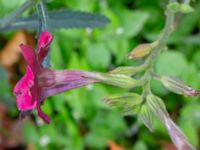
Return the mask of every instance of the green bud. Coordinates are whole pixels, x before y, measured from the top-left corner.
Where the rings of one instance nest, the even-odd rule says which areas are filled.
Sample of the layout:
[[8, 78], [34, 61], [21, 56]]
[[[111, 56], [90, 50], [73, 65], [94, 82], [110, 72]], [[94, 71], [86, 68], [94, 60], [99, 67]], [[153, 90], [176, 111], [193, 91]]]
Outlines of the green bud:
[[197, 91], [191, 87], [187, 85], [182, 81], [175, 78], [173, 77], [163, 76], [159, 78], [159, 79], [166, 88], [171, 91], [178, 94], [189, 96], [196, 96], [200, 94], [200, 91]]
[[137, 80], [134, 79], [128, 76], [121, 74], [114, 74], [98, 73], [88, 73], [87, 77], [92, 78], [96, 80], [98, 81], [96, 82], [100, 82], [111, 85], [123, 88], [129, 88], [127, 89], [133, 88], [137, 86], [141, 85], [141, 81]]
[[126, 66], [124, 67], [119, 67], [115, 69], [110, 71], [109, 73], [114, 74], [121, 74], [129, 76], [133, 75], [133, 74], [138, 70], [134, 68], [136, 67]]
[[167, 9], [175, 13], [180, 11], [180, 7], [181, 7], [179, 3], [177, 2], [173, 2], [167, 5]]
[[184, 3], [180, 5], [180, 12], [183, 13], [190, 13], [194, 11], [194, 9], [188, 4], [184, 4]]
[[152, 128], [153, 120], [153, 113], [152, 115], [153, 112], [152, 111], [147, 104], [143, 104], [140, 109], [140, 111], [138, 115], [139, 118], [150, 131], [153, 131], [153, 126]]
[[158, 41], [156, 41], [152, 43], [147, 43], [138, 45], [138, 46], [131, 51], [128, 55], [129, 60], [130, 59], [141, 58], [146, 56], [150, 53], [152, 49], [156, 47], [158, 45]]
[[160, 120], [164, 121], [166, 117], [167, 115], [168, 117], [168, 113], [166, 109], [165, 105], [162, 100], [162, 99], [154, 95], [151, 94], [147, 96], [146, 101], [146, 102], [149, 107], [154, 113], [154, 114], [160, 118]]
[[123, 115], [131, 115], [135, 114], [139, 111], [141, 102], [142, 102], [141, 96], [135, 93], [127, 93], [123, 94], [117, 95], [106, 97], [104, 100], [104, 102], [113, 108], [119, 108], [122, 112]]
[[110, 71], [109, 73], [112, 74], [121, 74], [129, 76], [135, 75], [134, 74], [139, 72], [143, 70], [145, 67], [146, 66], [142, 65], [140, 66], [135, 67], [129, 66], [119, 67], [115, 69]]

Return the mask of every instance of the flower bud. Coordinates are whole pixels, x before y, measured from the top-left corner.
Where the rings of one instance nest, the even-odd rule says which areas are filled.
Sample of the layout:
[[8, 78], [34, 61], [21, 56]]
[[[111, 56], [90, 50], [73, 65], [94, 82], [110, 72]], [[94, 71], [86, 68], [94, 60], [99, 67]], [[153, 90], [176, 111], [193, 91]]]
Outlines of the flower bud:
[[115, 69], [110, 71], [109, 73], [112, 74], [121, 74], [129, 76], [135, 75], [134, 74], [139, 72], [144, 68], [146, 67], [143, 65], [144, 66], [140, 65], [142, 66], [137, 66], [135, 67], [131, 66], [127, 66], [115, 68]]
[[128, 59], [141, 58], [149, 54], [153, 48], [155, 48], [158, 44], [158, 42], [156, 41], [152, 43], [147, 43], [138, 45], [138, 46], [131, 51], [128, 55]]
[[153, 124], [152, 126], [153, 122], [153, 112], [152, 111], [147, 104], [143, 104], [140, 109], [140, 111], [138, 115], [139, 118], [150, 131], [153, 131], [153, 126], [152, 128]]
[[147, 96], [146, 101], [147, 105], [148, 105], [152, 112], [154, 112], [154, 114], [158, 116], [160, 120], [164, 121], [166, 116], [168, 116], [168, 113], [166, 109], [165, 105], [162, 100], [162, 99], [154, 95], [151, 94]]
[[167, 5], [167, 9], [175, 13], [180, 11], [180, 4], [177, 2], [173, 2]]
[[171, 119], [165, 107], [165, 105], [162, 100], [158, 97], [154, 95], [151, 94], [147, 96], [147, 103], [149, 107], [160, 120], [166, 127], [169, 134], [174, 144], [178, 150], [194, 150], [194, 148], [192, 146], [188, 141], [184, 134], [176, 125]]
[[185, 3], [181, 4], [180, 5], [180, 12], [182, 13], [186, 13], [184, 14], [189, 13], [190, 13], [194, 11], [194, 9], [188, 4], [183, 4]]
[[164, 123], [172, 140], [174, 144], [178, 150], [195, 150], [193, 146], [188, 142], [188, 140], [184, 134], [179, 128], [171, 119], [172, 118], [166, 117], [165, 116], [165, 121]]
[[135, 93], [124, 93], [126, 94], [118, 95], [110, 96], [105, 98], [104, 101], [106, 103], [113, 108], [121, 108], [122, 110], [122, 114], [125, 115], [135, 114], [139, 111], [140, 105], [142, 101], [142, 100], [141, 96]]
[[129, 88], [127, 89], [133, 88], [142, 84], [141, 83], [139, 80], [136, 80], [128, 76], [121, 74], [114, 74], [98, 73], [88, 73], [87, 76], [88, 78], [97, 80], [97, 82], [100, 82], [111, 85], [123, 88]]
[[196, 96], [200, 94], [200, 91], [197, 91], [191, 87], [185, 84], [184, 82], [174, 78], [173, 77], [163, 76], [164, 77], [160, 77], [160, 80], [165, 87], [169, 90], [175, 93], [188, 96]]

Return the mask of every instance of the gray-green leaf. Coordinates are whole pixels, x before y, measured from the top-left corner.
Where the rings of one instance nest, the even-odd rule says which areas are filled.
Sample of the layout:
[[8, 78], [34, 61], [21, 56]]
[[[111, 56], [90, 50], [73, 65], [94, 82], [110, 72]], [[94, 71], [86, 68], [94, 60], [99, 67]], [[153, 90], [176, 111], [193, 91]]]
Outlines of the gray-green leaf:
[[[89, 28], [100, 27], [106, 25], [108, 22], [109, 24], [109, 19], [101, 15], [97, 14], [90, 13], [86, 12], [77, 11], [67, 10], [58, 10], [60, 11], [55, 11], [49, 12], [49, 21], [50, 27], [51, 29], [64, 28], [84, 28], [88, 27]], [[9, 25], [3, 28], [0, 28], [0, 31], [4, 31], [20, 29], [24, 29], [29, 30], [31, 29], [36, 30], [39, 25], [39, 19], [37, 15], [32, 15], [34, 16], [29, 16], [31, 17], [17, 19], [16, 21]]]

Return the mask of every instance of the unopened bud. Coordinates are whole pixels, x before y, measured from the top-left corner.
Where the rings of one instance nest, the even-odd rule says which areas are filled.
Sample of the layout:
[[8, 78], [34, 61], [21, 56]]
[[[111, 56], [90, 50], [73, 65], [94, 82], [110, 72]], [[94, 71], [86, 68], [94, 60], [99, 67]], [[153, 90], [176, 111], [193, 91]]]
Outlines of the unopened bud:
[[187, 85], [182, 81], [174, 78], [173, 77], [163, 76], [164, 77], [160, 77], [160, 80], [165, 87], [169, 90], [175, 93], [188, 96], [196, 96], [200, 94], [200, 91], [198, 91]]
[[195, 150], [195, 148], [190, 144], [188, 140], [184, 134], [180, 129], [171, 119], [172, 118], [167, 117], [166, 116], [165, 121], [164, 123], [172, 140], [174, 144], [178, 150]]
[[153, 131], [153, 124], [152, 126], [153, 122], [153, 112], [152, 111], [147, 104], [143, 104], [140, 109], [140, 111], [138, 115], [139, 118], [150, 131]]
[[149, 54], [153, 48], [155, 48], [158, 44], [157, 40], [156, 42], [150, 43], [141, 44], [139, 45], [131, 51], [128, 55], [128, 59], [141, 58]]
[[104, 101], [106, 103], [113, 108], [117, 108], [122, 109], [122, 114], [124, 115], [135, 114], [139, 111], [140, 105], [142, 101], [142, 100], [141, 96], [135, 93], [128, 93], [124, 94], [111, 96], [105, 98]]
[[115, 69], [110, 71], [109, 73], [114, 74], [121, 74], [129, 76], [131, 76], [138, 72], [139, 72], [144, 68], [145, 68], [144, 64], [143, 66], [135, 66], [137, 67], [129, 66], [119, 67]]
[[97, 80], [97, 82], [100, 82], [111, 85], [123, 88], [129, 88], [127, 89], [133, 88], [137, 86], [141, 85], [141, 81], [137, 80], [134, 79], [128, 76], [121, 74], [114, 74], [98, 73], [91, 73], [87, 74], [87, 76], [88, 78]]
[[180, 5], [180, 12], [182, 13], [186, 13], [184, 14], [189, 13], [190, 13], [194, 11], [194, 9], [188, 4], [183, 4], [185, 3], [181, 4]]
[[157, 114], [157, 118], [158, 116], [160, 120], [164, 121], [166, 116], [167, 117], [168, 117], [168, 113], [166, 109], [165, 105], [161, 98], [158, 97], [154, 95], [151, 94], [147, 96], [146, 101], [146, 102], [149, 107], [154, 113], [156, 116]]
[[180, 11], [180, 4], [177, 2], [173, 2], [167, 5], [167, 9], [175, 13]]

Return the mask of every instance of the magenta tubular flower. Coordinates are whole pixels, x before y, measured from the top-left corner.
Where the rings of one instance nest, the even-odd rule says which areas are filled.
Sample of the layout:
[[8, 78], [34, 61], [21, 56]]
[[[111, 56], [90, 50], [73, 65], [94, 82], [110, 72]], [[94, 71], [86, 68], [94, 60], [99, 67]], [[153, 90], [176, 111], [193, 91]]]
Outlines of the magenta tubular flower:
[[42, 119], [47, 123], [50, 123], [50, 119], [41, 109], [41, 105], [47, 97], [72, 89], [87, 85], [91, 83], [95, 83], [97, 81], [93, 79], [86, 78], [87, 72], [80, 71], [76, 70], [70, 70], [56, 71], [42, 67], [42, 63], [48, 52], [51, 43], [53, 39], [52, 35], [47, 31], [41, 32], [36, 53], [33, 48], [27, 45], [20, 44], [20, 46], [23, 55], [27, 63], [26, 74], [18, 82], [14, 88], [14, 94], [16, 97], [16, 103], [18, 108], [21, 112], [22, 116], [31, 111], [37, 108], [38, 116]]

